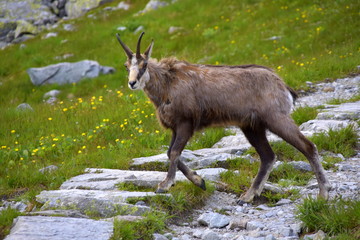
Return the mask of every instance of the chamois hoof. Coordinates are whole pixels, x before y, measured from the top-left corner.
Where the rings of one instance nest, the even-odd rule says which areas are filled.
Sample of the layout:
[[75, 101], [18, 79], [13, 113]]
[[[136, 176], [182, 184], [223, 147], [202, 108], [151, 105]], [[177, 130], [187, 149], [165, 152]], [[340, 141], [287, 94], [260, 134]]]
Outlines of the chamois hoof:
[[156, 194], [160, 194], [168, 192], [167, 191], [163, 189], [159, 188], [155, 191]]
[[246, 204], [248, 203], [244, 201], [240, 199], [235, 202], [240, 206], [244, 206], [242, 205]]
[[201, 184], [199, 186], [202, 190], [206, 191], [206, 184], [204, 180], [205, 179], [202, 179]]

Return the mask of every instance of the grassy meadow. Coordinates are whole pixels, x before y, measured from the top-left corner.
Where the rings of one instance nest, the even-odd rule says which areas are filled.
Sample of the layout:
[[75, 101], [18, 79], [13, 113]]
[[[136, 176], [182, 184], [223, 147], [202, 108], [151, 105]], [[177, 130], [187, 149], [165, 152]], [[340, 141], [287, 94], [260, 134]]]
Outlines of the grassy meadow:
[[[132, 32], [139, 26], [144, 26], [143, 50], [153, 38], [155, 42], [152, 57], [159, 59], [170, 55], [196, 63], [219, 64], [245, 64], [256, 63], [274, 68], [287, 84], [296, 89], [306, 89], [306, 81], [317, 82], [358, 73], [357, 66], [360, 62], [360, 2], [351, 0], [323, 1], [298, 0], [294, 1], [218, 0], [199, 1], [182, 0], [163, 8], [137, 16], [133, 15], [145, 7], [147, 0], [132, 0], [130, 10], [102, 11], [104, 6], [115, 6], [121, 1], [117, 0], [90, 12], [82, 18], [59, 22], [73, 24], [77, 29], [69, 33], [60, 27], [51, 31], [59, 32], [57, 37], [42, 39], [45, 32], [24, 43], [25, 47], [14, 45], [0, 51], [0, 200], [26, 200], [34, 203], [35, 196], [42, 190], [56, 189], [67, 179], [81, 173], [88, 167], [128, 169], [130, 160], [135, 157], [147, 156], [165, 151], [170, 139], [170, 132], [165, 130], [158, 124], [153, 106], [142, 92], [134, 92], [128, 89], [124, 63], [126, 58], [115, 37], [118, 26], [126, 26], [127, 30], [120, 33], [124, 42], [134, 50], [139, 35]], [[102, 65], [116, 67], [116, 73], [70, 85], [55, 85], [33, 86], [26, 72], [28, 68], [45, 66], [61, 62], [77, 62], [85, 59], [96, 60]], [[196, 135], [189, 144], [190, 149], [209, 147], [227, 133], [224, 129], [211, 129]], [[43, 95], [53, 89], [61, 90], [59, 101], [52, 106], [43, 102]], [[50, 174], [42, 174], [39, 169], [55, 164], [60, 169]], [[15, 107], [25, 102], [32, 106], [33, 111], [18, 112]], [[168, 30], [171, 26], [182, 27], [179, 31], [169, 35]], [[64, 61], [55, 58], [66, 54], [74, 54]], [[93, 14], [96, 19], [87, 16]]]

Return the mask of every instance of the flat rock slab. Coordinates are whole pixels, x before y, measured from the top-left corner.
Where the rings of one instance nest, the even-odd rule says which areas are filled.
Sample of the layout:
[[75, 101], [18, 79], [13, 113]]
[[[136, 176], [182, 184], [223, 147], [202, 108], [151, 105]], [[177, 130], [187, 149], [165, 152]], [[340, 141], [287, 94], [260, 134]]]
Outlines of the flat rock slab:
[[[117, 191], [84, 190], [74, 189], [64, 190], [43, 191], [38, 195], [36, 196], [36, 200], [44, 205], [42, 206], [41, 210], [54, 209], [54, 208], [61, 209], [74, 209], [78, 210], [82, 213], [92, 213], [104, 217], [112, 217], [110, 216], [125, 214], [138, 216], [150, 210], [150, 208], [146, 206], [137, 206], [130, 204], [128, 204], [126, 200], [130, 198], [149, 197], [155, 196], [157, 194], [150, 192], [139, 192]], [[169, 194], [164, 196], [170, 196]]]
[[[208, 167], [217, 162], [225, 161], [232, 158], [236, 157], [237, 153], [242, 152], [244, 149], [237, 147], [223, 148], [209, 148], [192, 151], [187, 149], [183, 151], [181, 155], [180, 160], [187, 164], [190, 168], [195, 169], [199, 169], [203, 168]], [[166, 166], [169, 164], [167, 153], [164, 153], [153, 156], [137, 158], [132, 159], [132, 166], [145, 166], [152, 163], [160, 163]], [[250, 146], [247, 142], [247, 147]]]
[[317, 119], [322, 119], [343, 120], [356, 120], [360, 118], [360, 101], [356, 101], [358, 102], [345, 103], [338, 105], [328, 105], [326, 109], [324, 109], [318, 114]]
[[[65, 182], [61, 185], [60, 189], [77, 189], [100, 190], [117, 190], [117, 184], [124, 183], [131, 183], [137, 186], [147, 187], [154, 188], [166, 177], [167, 172], [151, 171], [134, 171], [126, 170], [104, 169], [100, 169], [90, 168], [86, 169], [86, 173], [72, 178]], [[205, 169], [197, 170], [197, 174], [201, 176], [206, 180], [215, 181], [219, 181], [220, 173], [227, 170], [226, 169], [220, 168], [209, 168]], [[181, 172], [177, 172], [176, 177], [176, 181], [183, 181], [188, 179], [184, 176]]]
[[21, 216], [14, 219], [14, 224], [9, 235], [4, 239], [7, 240], [80, 240], [96, 239], [97, 240], [109, 240], [113, 233], [113, 223], [106, 221], [98, 221], [89, 219], [58, 217], [28, 216]]

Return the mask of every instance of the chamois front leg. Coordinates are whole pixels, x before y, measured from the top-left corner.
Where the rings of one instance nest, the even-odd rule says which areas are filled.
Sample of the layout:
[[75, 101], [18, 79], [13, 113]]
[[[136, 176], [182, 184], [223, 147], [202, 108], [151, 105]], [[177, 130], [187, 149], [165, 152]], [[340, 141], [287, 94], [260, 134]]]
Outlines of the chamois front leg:
[[163, 181], [158, 184], [158, 189], [157, 187], [156, 193], [163, 193], [168, 191], [172, 185], [174, 185], [175, 181], [175, 177], [177, 168], [180, 161], [179, 159], [182, 152], [186, 144], [192, 135], [193, 133], [193, 129], [191, 123], [192, 122], [182, 122], [176, 129], [173, 133], [173, 137], [170, 145], [169, 148], [168, 154], [170, 162], [168, 172], [166, 177]]

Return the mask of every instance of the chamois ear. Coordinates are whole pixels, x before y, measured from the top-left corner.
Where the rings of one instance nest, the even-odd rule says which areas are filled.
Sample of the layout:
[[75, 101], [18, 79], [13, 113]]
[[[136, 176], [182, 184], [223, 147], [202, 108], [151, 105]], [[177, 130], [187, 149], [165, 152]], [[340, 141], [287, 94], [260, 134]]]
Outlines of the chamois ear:
[[154, 42], [153, 38], [151, 43], [144, 53], [144, 54], [146, 58], [147, 61], [151, 56], [153, 46]]

